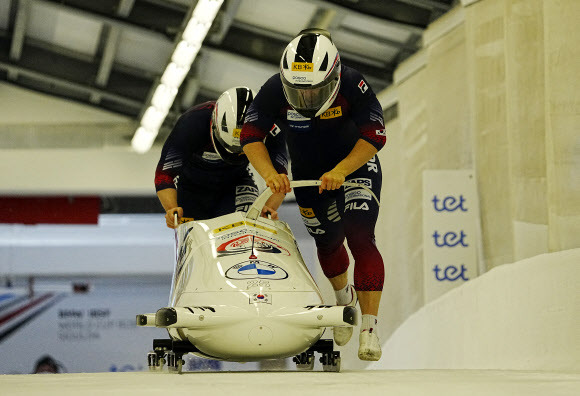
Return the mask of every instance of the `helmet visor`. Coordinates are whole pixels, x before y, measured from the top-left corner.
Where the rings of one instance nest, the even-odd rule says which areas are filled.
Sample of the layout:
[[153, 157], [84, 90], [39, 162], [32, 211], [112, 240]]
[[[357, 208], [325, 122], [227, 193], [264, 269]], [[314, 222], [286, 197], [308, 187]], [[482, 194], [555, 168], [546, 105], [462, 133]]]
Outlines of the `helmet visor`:
[[302, 110], [306, 112], [315, 112], [319, 110], [332, 95], [336, 86], [339, 81], [338, 77], [333, 79], [324, 85], [316, 87], [298, 87], [287, 83], [283, 77], [283, 85], [287, 100], [294, 109], [298, 111]]

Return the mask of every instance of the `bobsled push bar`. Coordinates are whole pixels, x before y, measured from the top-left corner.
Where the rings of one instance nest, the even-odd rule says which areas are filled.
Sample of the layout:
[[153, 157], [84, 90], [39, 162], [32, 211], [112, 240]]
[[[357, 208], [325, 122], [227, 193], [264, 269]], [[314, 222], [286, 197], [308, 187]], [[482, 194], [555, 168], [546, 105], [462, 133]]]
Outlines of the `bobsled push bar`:
[[[272, 189], [268, 188], [261, 193], [261, 194], [254, 202], [247, 213], [246, 218], [253, 220], [256, 220], [260, 216], [262, 208], [266, 202], [272, 194], [271, 190]], [[299, 181], [290, 181], [290, 187], [293, 188], [306, 187], [310, 187], [319, 186], [322, 182], [318, 180], [301, 180]], [[344, 182], [342, 186], [354, 187], [361, 188], [369, 192], [379, 205], [380, 207], [380, 202], [374, 193], [371, 189], [361, 184], [352, 182]]]
[[[137, 315], [137, 326], [168, 328], [185, 328], [192, 329], [225, 325], [242, 321], [249, 319], [246, 311], [232, 309], [226, 314], [227, 307], [220, 307], [218, 312], [213, 308], [208, 307], [202, 310], [198, 307], [166, 307], [158, 310], [156, 314], [147, 314]], [[356, 325], [357, 317], [356, 308], [347, 306], [337, 306], [318, 305], [302, 307], [289, 307], [278, 310], [270, 315], [270, 318], [300, 326], [319, 328], [324, 327], [332, 327]]]

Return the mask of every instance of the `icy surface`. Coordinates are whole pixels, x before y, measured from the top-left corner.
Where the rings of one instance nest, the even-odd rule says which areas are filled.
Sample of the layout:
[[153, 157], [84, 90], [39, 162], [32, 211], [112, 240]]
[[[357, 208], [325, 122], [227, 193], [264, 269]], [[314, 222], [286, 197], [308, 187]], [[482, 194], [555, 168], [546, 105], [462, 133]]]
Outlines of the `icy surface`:
[[201, 372], [178, 374], [144, 372], [134, 373], [62, 374], [48, 375], [0, 375], [0, 387], [2, 395], [40, 395], [47, 396], [68, 394], [87, 395], [136, 395], [189, 394], [204, 395], [212, 393], [243, 395], [267, 394], [274, 395], [356, 395], [362, 392], [366, 395], [463, 396], [573, 396], [580, 395], [580, 373], [532, 372], [520, 371], [430, 370], [375, 370], [371, 371], [346, 371], [339, 373], [309, 372]]

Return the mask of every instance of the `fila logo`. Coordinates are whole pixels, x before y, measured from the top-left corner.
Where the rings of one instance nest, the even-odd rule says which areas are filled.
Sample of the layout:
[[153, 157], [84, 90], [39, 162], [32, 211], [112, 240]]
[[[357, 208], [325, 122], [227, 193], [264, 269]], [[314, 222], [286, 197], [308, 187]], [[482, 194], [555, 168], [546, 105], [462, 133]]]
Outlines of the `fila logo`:
[[358, 86], [362, 93], [365, 93], [367, 91], [368, 87], [364, 81], [365, 80], [361, 80], [358, 85]]
[[348, 210], [363, 210], [367, 211], [370, 209], [369, 208], [366, 202], [364, 202], [361, 204], [360, 204], [356, 202], [350, 202], [352, 203], [347, 203], [345, 206], [345, 211]]
[[280, 133], [281, 130], [275, 123], [269, 132], [272, 136], [275, 136]]
[[338, 117], [342, 116], [342, 111], [341, 106], [336, 106], [338, 107], [331, 108], [327, 110], [323, 113], [320, 115], [320, 119], [329, 119]]

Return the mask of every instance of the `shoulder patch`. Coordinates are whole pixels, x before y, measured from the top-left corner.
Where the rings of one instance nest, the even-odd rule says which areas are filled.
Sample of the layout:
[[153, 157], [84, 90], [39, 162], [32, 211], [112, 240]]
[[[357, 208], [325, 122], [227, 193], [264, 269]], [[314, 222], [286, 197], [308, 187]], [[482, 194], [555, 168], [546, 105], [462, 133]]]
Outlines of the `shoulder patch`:
[[364, 80], [361, 80], [358, 85], [358, 88], [362, 91], [360, 92], [365, 93], [367, 91], [368, 87]]
[[280, 127], [275, 124], [274, 124], [272, 128], [270, 129], [269, 133], [273, 136], [275, 136], [279, 134], [281, 130]]

